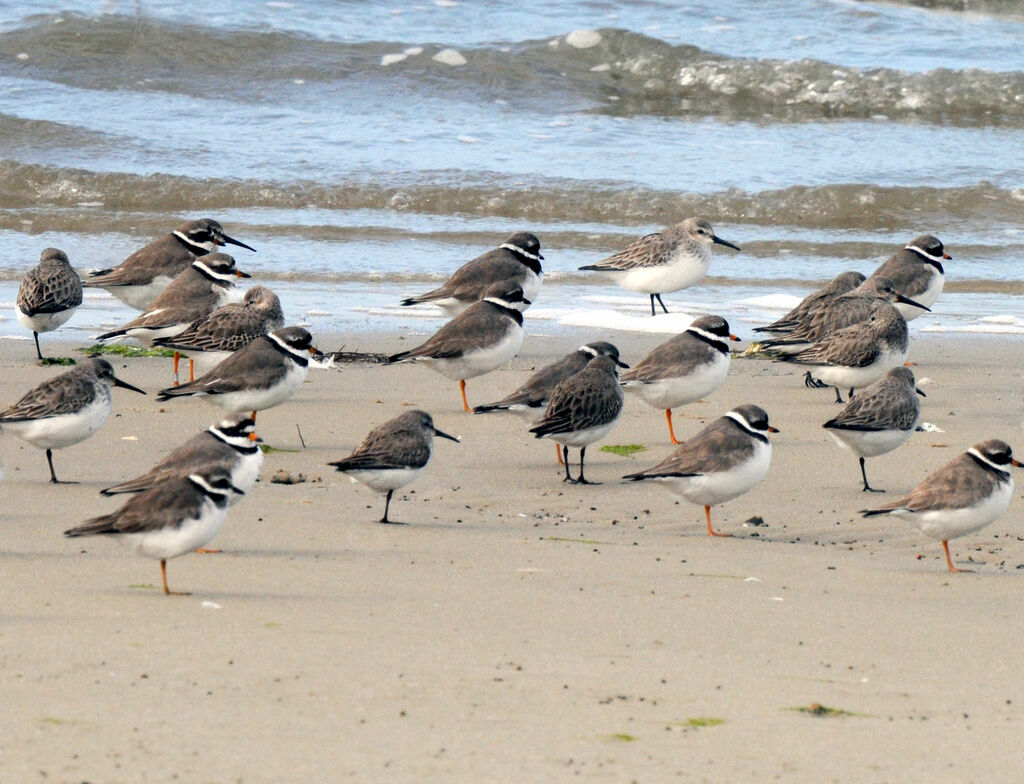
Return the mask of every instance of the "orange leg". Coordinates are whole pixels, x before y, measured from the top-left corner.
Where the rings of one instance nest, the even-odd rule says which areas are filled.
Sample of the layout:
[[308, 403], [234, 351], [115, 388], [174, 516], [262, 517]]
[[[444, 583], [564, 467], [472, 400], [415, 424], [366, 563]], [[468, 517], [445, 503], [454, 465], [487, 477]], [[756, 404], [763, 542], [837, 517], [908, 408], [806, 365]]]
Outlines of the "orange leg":
[[464, 379], [461, 379], [459, 383], [465, 412], [472, 413], [472, 409], [469, 407], [466, 395], [466, 383]]
[[718, 537], [732, 537], [732, 534], [722, 533], [714, 531], [711, 521], [711, 514], [710, 512], [711, 508], [708, 504], [704, 506], [706, 517], [708, 535]]
[[211, 549], [200, 547], [195, 550], [196, 553], [203, 554], [219, 554], [223, 552], [219, 549]]
[[189, 360], [190, 376], [190, 382], [195, 381], [194, 368], [194, 360], [190, 356]]
[[556, 457], [559, 465], [564, 467], [565, 463], [562, 456], [562, 452], [559, 444], [556, 443]]
[[179, 386], [179, 364], [181, 356], [179, 352], [175, 350], [173, 358], [173, 369], [174, 377], [173, 386], [175, 387]]
[[250, 418], [255, 422], [257, 412], [258, 411], [254, 410], [250, 412]]
[[947, 540], [942, 540], [941, 544], [943, 548], [949, 572], [958, 573], [962, 572], [970, 574], [971, 570], [965, 570], [956, 568], [953, 564], [950, 555]]
[[165, 595], [191, 595], [190, 593], [184, 592], [170, 591], [168, 587], [166, 572], [166, 560], [162, 559], [160, 562], [163, 585], [163, 590]]
[[682, 443], [675, 438], [674, 431], [672, 421], [672, 416], [671, 409], [667, 408], [665, 411], [667, 421], [670, 434], [671, 443], [675, 445]]

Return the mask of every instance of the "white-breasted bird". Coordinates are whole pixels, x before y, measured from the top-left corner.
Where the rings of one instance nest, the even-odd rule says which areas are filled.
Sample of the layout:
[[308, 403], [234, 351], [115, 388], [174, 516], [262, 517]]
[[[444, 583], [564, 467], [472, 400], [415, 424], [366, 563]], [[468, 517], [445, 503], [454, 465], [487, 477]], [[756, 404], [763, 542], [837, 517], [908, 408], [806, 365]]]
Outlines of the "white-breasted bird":
[[915, 238], [903, 248], [897, 251], [874, 271], [870, 277], [883, 277], [892, 281], [900, 293], [925, 306], [925, 310], [904, 304], [895, 304], [908, 321], [913, 320], [935, 304], [944, 286], [944, 271], [943, 262], [952, 258], [945, 250], [943, 243], [934, 235], [926, 234]]
[[1013, 480], [1008, 467], [1020, 467], [1021, 463], [1014, 459], [1011, 447], [1001, 440], [993, 439], [977, 443], [925, 478], [909, 495], [880, 507], [861, 511], [863, 516], [891, 515], [912, 523], [928, 537], [941, 541], [949, 572], [967, 571], [955, 568], [949, 553], [948, 540], [972, 533], [990, 524], [1006, 510], [1013, 495]]
[[408, 484], [421, 474], [432, 456], [434, 435], [458, 442], [458, 438], [442, 431], [436, 427], [430, 414], [421, 410], [409, 410], [371, 430], [357, 449], [348, 457], [328, 464], [378, 493], [386, 493], [384, 513], [379, 523], [395, 523], [388, 516], [390, 504], [394, 491]]
[[880, 299], [874, 304], [872, 316], [865, 321], [854, 324], [832, 333], [803, 351], [781, 358], [785, 361], [799, 364], [809, 369], [811, 375], [824, 383], [804, 381], [818, 385], [829, 385], [835, 388], [836, 402], [843, 402], [839, 387], [851, 390], [867, 386], [880, 378], [890, 369], [904, 364], [909, 348], [909, 335], [906, 321], [896, 308]]
[[227, 244], [238, 246], [255, 252], [254, 248], [226, 235], [220, 222], [209, 218], [185, 221], [170, 233], [157, 238], [132, 254], [117, 266], [90, 273], [82, 285], [103, 288], [127, 305], [141, 311], [148, 309], [163, 290], [198, 257], [204, 256]]
[[54, 248], [47, 248], [42, 251], [39, 264], [23, 277], [20, 283], [15, 305], [15, 313], [19, 322], [33, 333], [38, 359], [42, 360], [38, 334], [55, 330], [68, 321], [83, 301], [82, 281], [71, 266], [67, 255], [64, 251]]
[[685, 331], [656, 347], [620, 378], [625, 391], [636, 395], [650, 405], [665, 412], [672, 444], [680, 444], [675, 436], [672, 421], [672, 408], [697, 401], [719, 388], [725, 380], [730, 364], [728, 341], [739, 341], [738, 337], [732, 334], [726, 319], [716, 315], [705, 315], [694, 320]]
[[838, 444], [858, 456], [863, 480], [863, 491], [884, 492], [870, 486], [866, 477], [865, 458], [878, 456], [892, 451], [907, 441], [916, 429], [921, 419], [920, 404], [916, 396], [925, 396], [924, 392], [917, 389], [913, 373], [908, 367], [900, 366], [891, 369], [880, 379], [849, 400], [841, 412], [823, 425]]
[[749, 491], [765, 477], [770, 467], [772, 449], [767, 434], [780, 432], [769, 424], [767, 413], [758, 406], [745, 403], [713, 421], [695, 436], [679, 445], [674, 452], [654, 467], [623, 477], [632, 481], [652, 480], [661, 483], [673, 494], [695, 504], [704, 506], [708, 536], [732, 536], [714, 531], [711, 520], [711, 507], [733, 499]]
[[67, 483], [57, 479], [53, 468], [52, 451], [79, 443], [94, 434], [106, 422], [112, 407], [111, 387], [116, 385], [145, 395], [143, 390], [117, 378], [109, 361], [99, 357], [91, 357], [69, 370], [40, 384], [28, 392], [16, 403], [0, 412], [0, 427], [34, 446], [45, 450], [52, 484]]
[[[147, 490], [160, 481], [171, 476], [185, 476], [196, 471], [219, 467], [228, 472], [232, 485], [245, 494], [250, 493], [258, 478], [264, 455], [259, 447], [260, 440], [256, 434], [254, 421], [247, 413], [233, 413], [195, 435], [169, 453], [144, 474], [100, 491], [105, 496], [127, 493], [135, 493]], [[237, 502], [242, 496], [234, 492], [229, 497], [229, 504]]]
[[198, 364], [200, 373], [204, 373], [235, 351], [257, 338], [284, 326], [284, 317], [279, 297], [265, 286], [256, 285], [248, 289], [240, 303], [230, 302], [221, 305], [204, 317], [196, 319], [183, 331], [175, 335], [158, 338], [153, 342], [155, 346], [171, 348], [190, 359], [190, 381], [195, 379], [195, 365]]
[[621, 251], [595, 264], [582, 266], [578, 269], [611, 273], [616, 283], [626, 289], [650, 294], [652, 316], [656, 314], [655, 299], [660, 304], [664, 312], [668, 312], [661, 298], [661, 294], [684, 289], [700, 281], [706, 274], [711, 260], [711, 245], [718, 244], [739, 251], [740, 247], [717, 236], [708, 221], [692, 216], [681, 222], [636, 240]]
[[94, 518], [64, 532], [68, 538], [98, 535], [122, 536], [137, 554], [160, 560], [164, 595], [190, 595], [185, 592], [171, 591], [167, 585], [166, 560], [203, 548], [218, 534], [224, 522], [229, 499], [232, 494], [241, 494], [240, 490], [232, 485], [229, 472], [221, 467], [212, 467], [205, 471], [198, 470], [184, 476], [178, 475], [164, 478], [145, 491], [132, 496], [121, 508], [112, 513]]
[[239, 349], [196, 380], [176, 387], [165, 388], [158, 393], [157, 401], [162, 402], [174, 397], [199, 396], [208, 402], [230, 412], [250, 411], [254, 420], [256, 412], [275, 406], [291, 398], [307, 377], [311, 357], [322, 353], [312, 345], [312, 335], [302, 327], [292, 326], [275, 330]]
[[420, 362], [448, 378], [459, 381], [464, 411], [471, 412], [465, 393], [466, 381], [494, 370], [512, 359], [520, 350], [523, 339], [523, 315], [519, 308], [526, 300], [520, 286], [514, 283], [498, 282], [487, 289], [485, 297], [474, 303], [446, 324], [424, 343], [417, 347], [388, 357], [388, 364], [404, 362]]
[[[543, 416], [529, 431], [537, 438], [549, 438], [562, 446], [565, 475], [563, 480], [575, 484], [599, 484], [586, 479], [584, 473], [585, 452], [588, 445], [601, 439], [613, 428], [621, 413], [623, 405], [623, 394], [618, 375], [619, 362], [608, 355], [594, 358], [581, 370], [559, 383], [552, 392]], [[580, 468], [578, 478], [571, 477], [568, 455], [569, 446], [580, 448]]]
[[524, 300], [518, 305], [522, 311], [537, 298], [543, 278], [541, 262], [544, 258], [540, 253], [540, 242], [534, 234], [527, 232], [516, 232], [496, 248], [488, 251], [460, 267], [442, 286], [424, 294], [404, 299], [400, 304], [406, 306], [427, 303], [436, 305], [444, 310], [449, 317], [457, 316], [472, 304], [483, 298], [490, 287], [497, 283], [506, 283], [518, 286], [523, 290]]

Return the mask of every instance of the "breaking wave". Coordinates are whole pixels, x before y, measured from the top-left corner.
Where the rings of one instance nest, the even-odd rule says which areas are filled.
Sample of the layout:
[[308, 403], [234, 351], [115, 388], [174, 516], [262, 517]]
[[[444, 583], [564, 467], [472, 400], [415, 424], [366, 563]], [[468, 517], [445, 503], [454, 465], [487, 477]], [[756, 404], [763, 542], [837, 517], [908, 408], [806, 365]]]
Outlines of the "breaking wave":
[[333, 89], [338, 83], [385, 89], [400, 81], [403, 88], [467, 95], [609, 114], [691, 115], [758, 121], [819, 121], [824, 118], [883, 118], [961, 125], [1024, 125], [1024, 73], [941, 69], [916, 73], [887, 68], [853, 68], [811, 59], [792, 61], [731, 57], [619, 29], [575, 31], [553, 39], [511, 42], [456, 51], [438, 43], [425, 42], [419, 46], [389, 42], [351, 43], [319, 39], [290, 32], [207, 28], [118, 15], [94, 18], [72, 14], [32, 16], [24, 25], [0, 34], [0, 72], [94, 90], [165, 91], [212, 99], [229, 96], [239, 101], [272, 103], [296, 82]]

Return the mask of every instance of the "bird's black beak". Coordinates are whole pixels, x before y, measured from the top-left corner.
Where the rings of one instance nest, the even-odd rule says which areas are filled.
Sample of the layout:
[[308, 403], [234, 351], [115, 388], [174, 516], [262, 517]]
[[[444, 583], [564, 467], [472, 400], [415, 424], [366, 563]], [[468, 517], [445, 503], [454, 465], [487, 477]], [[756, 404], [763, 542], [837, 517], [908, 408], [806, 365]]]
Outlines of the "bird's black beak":
[[144, 395], [148, 394], [141, 389], [130, 384], [115, 377], [114, 376], [112, 382], [115, 386], [128, 389]]
[[927, 397], [927, 395], [920, 389], [915, 387], [915, 393], [923, 397]]
[[256, 252], [256, 249], [240, 241], [234, 239], [226, 235], [222, 235], [221, 238], [224, 242], [218, 243], [222, 245], [225, 244], [231, 244], [237, 246], [242, 247], [251, 251]]
[[712, 242], [735, 250], [740, 251], [740, 247], [734, 244], [715, 235], [712, 235]]
[[908, 297], [906, 297], [900, 294], [896, 294], [896, 300], [903, 303], [908, 304], [912, 306], [920, 308], [927, 312], [931, 312], [930, 308]]
[[620, 367], [625, 369], [629, 369], [630, 367], [628, 364], [620, 360], [616, 360], [616, 364]]
[[460, 439], [456, 437], [446, 433], [434, 427], [434, 434], [441, 437], [460, 443]]

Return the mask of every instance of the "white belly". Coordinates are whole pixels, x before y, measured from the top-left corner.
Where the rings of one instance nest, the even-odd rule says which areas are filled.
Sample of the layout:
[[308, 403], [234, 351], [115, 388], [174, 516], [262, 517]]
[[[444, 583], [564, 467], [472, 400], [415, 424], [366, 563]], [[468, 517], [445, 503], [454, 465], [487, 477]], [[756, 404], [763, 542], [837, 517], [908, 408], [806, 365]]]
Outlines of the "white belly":
[[601, 439], [611, 431], [618, 419], [603, 425], [565, 433], [556, 433], [544, 436], [544, 438], [549, 438], [562, 445], [577, 448], [581, 448]]
[[382, 493], [402, 487], [416, 479], [422, 472], [423, 468], [403, 468], [399, 469], [382, 469], [349, 471], [345, 472], [353, 481], [357, 481], [377, 492]]
[[695, 284], [705, 277], [708, 270], [710, 258], [701, 258], [690, 255], [686, 255], [681, 258], [660, 266], [635, 268], [616, 273], [616, 282], [624, 288], [635, 291], [651, 294], [665, 293], [684, 289]]
[[[521, 284], [524, 294], [524, 298], [530, 301], [531, 304], [535, 302], [540, 290], [544, 274], [538, 275], [528, 268], [526, 268], [526, 274]], [[530, 306], [523, 303], [516, 303], [521, 311], [524, 311]]]
[[170, 284], [174, 278], [163, 275], [157, 275], [149, 284], [141, 285], [114, 286], [104, 287], [109, 293], [127, 305], [140, 311], [145, 311]]
[[914, 513], [906, 510], [897, 510], [891, 513], [895, 516], [913, 523], [926, 535], [937, 540], [946, 540], [956, 538], [979, 530], [992, 522], [1005, 511], [1012, 497], [1013, 482], [1000, 483], [995, 492], [978, 505], [964, 509], [940, 510]]
[[546, 400], [544, 405], [537, 406], [515, 405], [511, 406], [506, 410], [525, 422], [532, 425], [540, 421], [546, 409]]
[[[925, 291], [918, 295], [911, 298], [930, 308], [936, 302], [944, 287], [944, 275], [935, 270]], [[895, 301], [894, 305], [901, 313], [908, 322], [926, 313], [923, 309]]]
[[308, 373], [308, 366], [304, 367], [289, 361], [289, 368], [285, 376], [278, 384], [265, 388], [254, 388], [216, 395], [204, 395], [207, 401], [221, 408], [232, 412], [241, 411], [264, 410], [275, 406], [291, 398], [304, 382]]
[[712, 362], [702, 365], [689, 375], [663, 379], [647, 383], [636, 381], [623, 382], [625, 390], [636, 395], [655, 408], [668, 409], [694, 402], [708, 395], [720, 387], [727, 375], [729, 367], [729, 356], [715, 352], [716, 356]]
[[38, 333], [54, 331], [68, 321], [74, 313], [77, 306], [57, 313], [40, 313], [30, 316], [26, 314], [19, 308], [15, 306], [16, 319], [28, 329]]
[[[257, 481], [263, 461], [263, 452], [258, 449], [251, 455], [243, 455], [241, 459], [236, 462], [231, 473], [231, 483], [245, 494], [249, 494]], [[228, 502], [231, 506], [241, 500], [242, 496], [232, 492], [228, 496]]]
[[[152, 327], [138, 327], [127, 330], [123, 338], [132, 338], [144, 346], [151, 347], [156, 340], [162, 338], [173, 337], [183, 332], [189, 327], [190, 323], [181, 323], [156, 328]], [[118, 342], [121, 338], [110, 341], [111, 342]]]
[[656, 480], [661, 482], [674, 494], [694, 504], [711, 506], [726, 502], [747, 492], [759, 483], [767, 473], [771, 460], [771, 446], [758, 441], [758, 445], [749, 460], [726, 472], [718, 472], [691, 477], [668, 477]]
[[[523, 290], [525, 299], [529, 300], [531, 304], [535, 302], [541, 286], [543, 273], [540, 277], [530, 269], [526, 268], [526, 272], [520, 284]], [[432, 300], [430, 304], [436, 305], [444, 310], [449, 319], [459, 315], [475, 302], [460, 300], [454, 297], [440, 299]], [[529, 306], [525, 303], [515, 303], [516, 309], [523, 313]]]
[[3, 428], [25, 441], [40, 449], [58, 449], [78, 443], [88, 438], [101, 428], [108, 417], [112, 406], [111, 396], [100, 394], [93, 403], [76, 413], [25, 421], [3, 423]]
[[842, 389], [855, 388], [862, 388], [873, 383], [882, 377], [887, 371], [904, 363], [907, 355], [906, 351], [890, 351], [880, 353], [875, 362], [865, 367], [851, 367], [823, 365], [819, 366], [812, 366], [813, 375], [828, 384]]
[[513, 325], [499, 342], [486, 348], [466, 353], [460, 358], [448, 359], [417, 358], [416, 361], [423, 362], [436, 371], [453, 380], [465, 380], [487, 373], [503, 365], [515, 357], [522, 345], [524, 334], [523, 329], [517, 325]]
[[914, 432], [914, 426], [907, 430], [900, 430], [894, 429], [878, 431], [864, 431], [835, 428], [825, 428], [840, 446], [851, 451], [860, 457], [873, 457], [888, 453], [906, 442]]
[[208, 499], [204, 499], [199, 518], [184, 521], [180, 526], [153, 531], [126, 535], [127, 542], [137, 554], [156, 559], [165, 560], [191, 552], [209, 543], [220, 531], [226, 516], [226, 507], [219, 507]]

